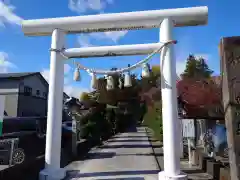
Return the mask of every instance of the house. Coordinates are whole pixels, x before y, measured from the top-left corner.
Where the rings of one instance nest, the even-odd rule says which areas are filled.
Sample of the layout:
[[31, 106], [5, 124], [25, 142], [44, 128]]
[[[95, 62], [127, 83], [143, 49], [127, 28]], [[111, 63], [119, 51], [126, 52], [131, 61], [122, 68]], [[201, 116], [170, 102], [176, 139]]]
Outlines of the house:
[[[30, 72], [28, 73], [4, 73], [0, 74], [0, 90], [4, 90], [6, 93], [5, 108], [5, 112], [8, 116], [12, 117], [35, 116], [47, 116], [47, 109], [48, 87], [48, 83], [45, 79], [40, 72]], [[64, 101], [70, 97], [64, 93], [63, 96]]]

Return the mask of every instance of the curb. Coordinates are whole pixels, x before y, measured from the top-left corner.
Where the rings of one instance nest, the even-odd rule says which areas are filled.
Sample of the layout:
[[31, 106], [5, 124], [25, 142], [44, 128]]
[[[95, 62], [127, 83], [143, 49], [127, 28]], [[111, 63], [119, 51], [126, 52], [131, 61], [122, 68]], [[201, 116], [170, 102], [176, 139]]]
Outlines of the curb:
[[151, 146], [155, 159], [157, 163], [157, 165], [160, 171], [162, 171], [162, 169], [156, 155], [156, 153], [153, 146], [152, 141], [151, 143], [149, 134], [150, 133], [147, 129], [147, 127], [144, 127], [146, 133], [148, 138], [148, 140]]

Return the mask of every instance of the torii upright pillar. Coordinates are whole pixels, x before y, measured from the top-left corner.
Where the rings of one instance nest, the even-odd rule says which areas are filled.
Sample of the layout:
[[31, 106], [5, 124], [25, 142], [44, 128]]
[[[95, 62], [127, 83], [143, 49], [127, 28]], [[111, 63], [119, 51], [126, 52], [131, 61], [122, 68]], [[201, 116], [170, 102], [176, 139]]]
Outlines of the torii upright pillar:
[[[179, 127], [179, 123], [177, 107], [176, 81], [176, 61], [174, 55], [174, 50], [173, 45], [170, 45], [166, 47], [165, 46], [161, 54], [161, 73], [162, 71], [161, 78], [162, 107], [163, 131], [163, 140], [164, 146], [163, 144], [164, 156], [164, 171], [159, 173], [159, 179], [186, 179], [186, 174], [182, 174], [180, 171], [180, 151], [179, 132], [180, 134]], [[173, 39], [173, 21], [169, 18], [167, 18], [162, 21], [160, 31], [160, 42], [166, 42]]]

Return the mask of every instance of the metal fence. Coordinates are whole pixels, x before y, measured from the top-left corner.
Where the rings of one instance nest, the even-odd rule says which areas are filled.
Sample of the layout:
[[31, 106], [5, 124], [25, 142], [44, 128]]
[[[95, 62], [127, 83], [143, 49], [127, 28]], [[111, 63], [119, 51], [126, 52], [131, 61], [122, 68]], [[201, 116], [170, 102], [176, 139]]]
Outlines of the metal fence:
[[208, 119], [197, 119], [196, 124], [196, 144], [198, 147], [202, 147], [205, 148], [204, 143], [204, 138], [205, 134], [211, 130], [212, 134], [213, 141], [214, 145], [214, 149], [215, 153], [217, 153], [222, 156], [223, 155], [227, 154], [227, 140], [226, 135], [225, 124], [219, 124], [215, 122], [217, 121], [212, 121]]

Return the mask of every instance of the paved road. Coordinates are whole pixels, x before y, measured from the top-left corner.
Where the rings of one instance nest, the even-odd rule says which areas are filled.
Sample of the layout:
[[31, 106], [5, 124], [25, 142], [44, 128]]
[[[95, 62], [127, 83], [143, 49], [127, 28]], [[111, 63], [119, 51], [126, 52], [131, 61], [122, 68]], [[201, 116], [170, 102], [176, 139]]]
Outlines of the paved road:
[[142, 128], [137, 128], [136, 132], [132, 132], [122, 133], [117, 135], [109, 140], [101, 147], [91, 150], [86, 160], [82, 161], [76, 161], [65, 167], [68, 171], [68, 176], [65, 180], [79, 180], [77, 179], [86, 180], [150, 180], [156, 180], [158, 179], [157, 175], [160, 170], [159, 169], [155, 157], [154, 157], [152, 148], [149, 141], [144, 127], [140, 127]]

